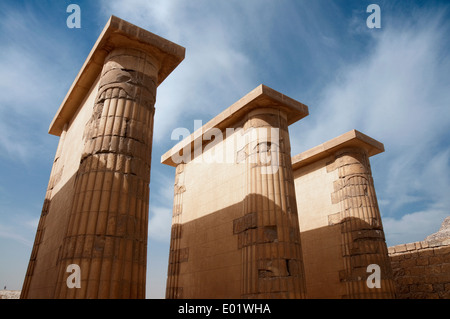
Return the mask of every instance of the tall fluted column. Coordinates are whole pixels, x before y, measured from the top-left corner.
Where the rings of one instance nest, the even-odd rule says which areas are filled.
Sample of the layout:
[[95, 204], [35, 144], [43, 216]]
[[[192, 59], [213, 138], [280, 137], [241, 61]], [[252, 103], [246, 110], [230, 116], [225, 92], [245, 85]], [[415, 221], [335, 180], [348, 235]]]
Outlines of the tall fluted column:
[[157, 88], [181, 62], [185, 55], [185, 48], [117, 17], [111, 16], [104, 27], [58, 109], [49, 127], [49, 133], [61, 137], [54, 163], [24, 284], [21, 298], [143, 298], [145, 294], [146, 253], [150, 166], [155, 96]]
[[[332, 166], [337, 169], [339, 178], [335, 183], [335, 192], [332, 200], [340, 205], [340, 222], [341, 228], [342, 250], [345, 269], [340, 274], [341, 281], [345, 283], [347, 292], [345, 298], [395, 298], [395, 292], [391, 267], [386, 244], [370, 166], [369, 158], [366, 150], [361, 148], [349, 148], [340, 150], [336, 154], [336, 160]], [[381, 277], [380, 288], [369, 287], [367, 283], [368, 274], [367, 267], [372, 264], [379, 266]]]
[[60, 162], [60, 158], [64, 145], [65, 138], [67, 131], [67, 125], [64, 125], [62, 134], [60, 138], [55, 156], [52, 167], [49, 181], [44, 201], [42, 210], [35, 237], [35, 241], [32, 250], [29, 263], [23, 285], [21, 293], [21, 299], [27, 298], [29, 293], [29, 289], [34, 271], [37, 256], [43, 240], [43, 235], [45, 228], [46, 217], [49, 212], [49, 207], [51, 200], [52, 192], [55, 185], [61, 177], [62, 169]]
[[248, 113], [244, 129], [249, 138], [246, 148], [246, 175], [247, 193], [244, 203], [244, 216], [235, 223], [235, 231], [239, 237], [238, 242], [242, 252], [243, 271], [242, 276], [242, 298], [305, 298], [305, 287], [298, 219], [290, 152], [290, 145], [286, 113], [276, 108], [259, 108]]
[[180, 253], [181, 252], [180, 248], [182, 232], [182, 226], [181, 222], [183, 198], [183, 194], [186, 189], [184, 183], [184, 168], [185, 164], [181, 163], [176, 167], [176, 171], [174, 189], [174, 198], [173, 211], [169, 257], [168, 272], [166, 292], [166, 298], [171, 299], [178, 299], [183, 298], [182, 289], [179, 285], [180, 265], [183, 259]]
[[[154, 109], [158, 73], [160, 66], [158, 61], [146, 52], [127, 48], [116, 48], [106, 57], [101, 75], [92, 117], [86, 126], [84, 135], [85, 145], [75, 183], [75, 193], [67, 231], [58, 259], [59, 271], [57, 284], [55, 290], [55, 298], [145, 298], [146, 258], [150, 171]], [[76, 289], [68, 289], [66, 282], [68, 274], [66, 270], [69, 264], [79, 265], [81, 273], [81, 287]]]

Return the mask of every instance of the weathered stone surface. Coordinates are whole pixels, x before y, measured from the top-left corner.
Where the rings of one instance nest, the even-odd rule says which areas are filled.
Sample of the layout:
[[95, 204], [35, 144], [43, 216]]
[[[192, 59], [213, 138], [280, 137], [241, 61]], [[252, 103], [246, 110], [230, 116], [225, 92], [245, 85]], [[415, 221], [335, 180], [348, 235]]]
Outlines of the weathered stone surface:
[[439, 245], [437, 244], [446, 245], [450, 245], [450, 216], [449, 216], [444, 219], [444, 220], [438, 232], [437, 232], [426, 237], [424, 241], [425, 241], [432, 245]]
[[[393, 270], [395, 283], [397, 292], [397, 298], [404, 299], [448, 299], [450, 295], [450, 245], [440, 242], [436, 242], [422, 241], [394, 246], [389, 248], [389, 253]], [[446, 218], [440, 231], [447, 229], [448, 218]], [[435, 238], [434, 234], [428, 237]]]
[[[290, 147], [288, 125], [307, 115], [307, 107], [265, 86], [261, 85], [210, 121], [202, 129], [184, 140], [162, 156], [161, 162], [176, 167], [174, 194], [174, 209], [166, 297], [172, 298], [303, 298], [305, 294], [304, 276], [292, 171], [290, 163]], [[203, 162], [201, 155], [193, 152], [181, 163], [175, 163], [174, 156], [182, 151], [187, 155], [189, 150], [215, 151], [244, 136], [248, 137], [242, 144], [235, 143], [224, 153], [231, 162]], [[234, 133], [212, 146], [203, 137], [215, 129], [222, 133], [232, 128]], [[183, 258], [179, 253], [185, 249], [189, 250], [189, 258]], [[178, 229], [182, 229], [182, 236], [179, 235]]]
[[[395, 298], [395, 291], [390, 262], [376, 196], [369, 160], [369, 156], [381, 153], [384, 149], [382, 144], [357, 131], [353, 130], [336, 138], [293, 157], [292, 162], [298, 207], [308, 298]], [[372, 264], [379, 265], [381, 273], [381, 288], [371, 289], [365, 282], [368, 276], [367, 267]]]
[[[157, 87], [184, 58], [184, 48], [120, 19], [112, 15], [60, 107], [49, 129], [49, 133], [61, 136], [54, 162], [32, 253], [22, 291], [21, 298], [145, 298], [148, 209], [154, 110]], [[81, 286], [77, 288], [68, 287], [66, 280], [69, 275], [66, 268], [70, 265], [79, 265]]]

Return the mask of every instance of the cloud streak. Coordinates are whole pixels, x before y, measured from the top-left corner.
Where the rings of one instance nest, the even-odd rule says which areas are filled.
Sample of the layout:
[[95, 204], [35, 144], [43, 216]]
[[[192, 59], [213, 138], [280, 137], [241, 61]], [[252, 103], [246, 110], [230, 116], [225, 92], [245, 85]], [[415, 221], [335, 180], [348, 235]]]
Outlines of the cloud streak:
[[[131, 4], [118, 1], [102, 1], [105, 12], [115, 14], [129, 21], [158, 34], [187, 48], [185, 59], [169, 78], [158, 89], [158, 95], [156, 106], [154, 137], [155, 142], [170, 141], [170, 132], [182, 123], [189, 123], [192, 127], [194, 119], [202, 119], [205, 124], [221, 110], [229, 105], [259, 84], [255, 80], [255, 70], [251, 58], [245, 50], [245, 34], [241, 31], [252, 27], [252, 23], [257, 17], [247, 14], [249, 5], [247, 1], [242, 3], [233, 2], [233, 6], [226, 1], [218, 1], [213, 4], [209, 1], [197, 1], [193, 2], [179, 1], [147, 1], [133, 0]], [[243, 10], [237, 9], [236, 5]]]
[[[429, 234], [430, 229], [439, 225], [445, 216], [450, 214], [450, 203], [448, 196], [450, 189], [448, 178], [450, 174], [450, 146], [448, 141], [450, 124], [448, 83], [450, 83], [450, 65], [447, 59], [442, 58], [448, 48], [448, 22], [443, 21], [443, 15], [438, 11], [410, 17], [410, 21], [403, 24], [392, 24], [373, 36], [371, 43], [371, 52], [362, 60], [346, 64], [336, 72], [336, 79], [325, 87], [317, 101], [317, 105], [310, 108], [311, 118], [304, 120], [307, 124], [293, 127], [293, 144], [302, 145], [305, 150], [352, 129], [357, 129], [377, 139], [385, 144], [386, 152], [372, 158], [375, 179], [382, 212], [385, 220], [388, 243], [408, 238], [412, 240], [421, 240]], [[426, 219], [428, 215], [427, 227], [418, 227]], [[425, 207], [421, 209], [413, 206], [419, 202]]]
[[[44, 18], [39, 18], [38, 10], [34, 11], [26, 4], [22, 9], [2, 2], [0, 17], [0, 68], [2, 72], [0, 79], [0, 156], [7, 159], [19, 160], [23, 163], [29, 163], [32, 158], [36, 160], [35, 154], [39, 154], [43, 148], [49, 147], [46, 133], [52, 117], [62, 100], [71, 80], [71, 74], [78, 71], [70, 71], [74, 62], [73, 53], [68, 49], [70, 38], [64, 35], [65, 26], [49, 31], [51, 24]], [[36, 24], [41, 27], [36, 31]]]

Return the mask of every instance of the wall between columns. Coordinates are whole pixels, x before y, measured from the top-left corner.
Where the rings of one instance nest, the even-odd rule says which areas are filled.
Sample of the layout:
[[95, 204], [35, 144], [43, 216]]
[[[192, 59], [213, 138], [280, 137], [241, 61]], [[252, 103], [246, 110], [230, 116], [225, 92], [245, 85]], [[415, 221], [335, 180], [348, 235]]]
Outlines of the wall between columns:
[[61, 154], [59, 168], [60, 179], [53, 189], [53, 193], [57, 193], [67, 182], [71, 177], [77, 173], [80, 166], [80, 160], [85, 144], [83, 140], [87, 124], [92, 116], [93, 111], [93, 107], [98, 90], [99, 80], [99, 76], [90, 90], [87, 96], [78, 109], [68, 126], [67, 132], [64, 138], [64, 144], [61, 150], [65, 150]]
[[[208, 151], [196, 155], [191, 161], [177, 166], [175, 179], [173, 217], [166, 298], [204, 298], [238, 299], [243, 298], [304, 298], [304, 282], [297, 214], [290, 158], [290, 145], [285, 114], [275, 108], [263, 108], [249, 113], [233, 125], [235, 132], [227, 135], [216, 133], [214, 141], [202, 146]], [[268, 158], [278, 159], [277, 163], [264, 161]], [[280, 128], [272, 133], [272, 128]]]
[[333, 182], [338, 179], [337, 170], [327, 171], [326, 164], [331, 160], [331, 156], [316, 162], [301, 170], [294, 171], [294, 179], [298, 210], [306, 283], [306, 289], [308, 298], [333, 298], [345, 294], [345, 288], [341, 283], [339, 279], [339, 273], [344, 267], [341, 255], [341, 235], [338, 227], [333, 227], [328, 225], [328, 218], [339, 212], [339, 205], [330, 203], [330, 194], [334, 192]]
[[184, 184], [186, 191], [183, 197], [183, 209], [182, 222], [185, 223], [200, 218], [204, 217], [218, 210], [222, 209], [240, 202], [244, 199], [245, 191], [244, 187], [245, 177], [245, 164], [210, 163], [210, 164], [192, 163], [185, 165], [184, 174]]
[[[307, 165], [294, 169], [294, 180], [299, 216], [299, 222], [303, 253], [308, 298], [339, 298], [352, 299], [393, 298], [395, 294], [391, 268], [371, 172], [368, 154], [363, 148], [342, 148], [331, 155]], [[380, 288], [369, 287], [367, 280], [369, 276], [368, 265], [378, 265]]]
[[425, 241], [411, 243], [398, 245], [389, 247], [388, 249], [394, 276], [394, 281], [396, 286], [397, 298], [402, 299], [450, 299], [450, 245], [446, 245], [440, 244], [432, 245]]
[[43, 209], [34, 246], [26, 276], [24, 290], [27, 298], [53, 298], [58, 273], [57, 266], [58, 255], [66, 232], [74, 194], [75, 177], [80, 165], [80, 160], [84, 145], [83, 136], [86, 124], [92, 115], [94, 101], [97, 93], [98, 83], [98, 78], [68, 126], [66, 132], [61, 135], [51, 174]]
[[[210, 142], [202, 155], [187, 163], [178, 165], [175, 178], [172, 232], [167, 288], [167, 298], [240, 298], [241, 278], [241, 254], [238, 248], [238, 237], [233, 234], [233, 220], [242, 216], [243, 208], [242, 202], [245, 194], [245, 163], [222, 163], [217, 156], [229, 147], [228, 151], [233, 153], [232, 144], [227, 144], [242, 132], [236, 131], [221, 142], [217, 143]], [[209, 159], [214, 161], [205, 162]]]

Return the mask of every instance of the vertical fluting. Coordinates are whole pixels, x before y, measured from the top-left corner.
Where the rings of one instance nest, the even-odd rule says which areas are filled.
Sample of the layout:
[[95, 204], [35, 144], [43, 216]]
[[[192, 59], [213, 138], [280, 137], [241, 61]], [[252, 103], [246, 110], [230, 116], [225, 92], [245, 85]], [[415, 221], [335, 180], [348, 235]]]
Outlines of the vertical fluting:
[[242, 298], [305, 298], [305, 285], [297, 210], [292, 169], [290, 162], [290, 146], [288, 128], [286, 116], [282, 111], [270, 108], [262, 108], [249, 113], [244, 129], [248, 138], [246, 165], [247, 194], [244, 201], [244, 221], [239, 233], [239, 246], [242, 250], [242, 260], [243, 264], [242, 277]]
[[[145, 287], [149, 190], [154, 108], [159, 63], [148, 54], [134, 49], [119, 48], [112, 51], [106, 58], [99, 82], [98, 92], [91, 119], [87, 124], [84, 135], [85, 145], [75, 183], [75, 193], [67, 231], [58, 260], [59, 269], [58, 282], [55, 291], [55, 298], [145, 298]], [[68, 288], [65, 281], [68, 276], [66, 269], [69, 264], [76, 264], [80, 266], [81, 276], [81, 288]]]
[[[336, 184], [337, 188], [335, 194], [335, 200], [340, 203], [342, 249], [345, 269], [341, 274], [341, 279], [346, 285], [346, 298], [395, 298], [395, 293], [391, 267], [386, 244], [370, 166], [368, 154], [364, 149], [353, 148], [340, 150], [336, 155], [335, 161], [339, 179]], [[372, 264], [379, 265], [381, 272], [380, 288], [370, 288], [366, 281], [371, 272], [367, 272], [367, 267]]]
[[177, 165], [176, 172], [174, 190], [174, 199], [170, 247], [169, 256], [168, 271], [166, 289], [166, 299], [177, 299], [182, 298], [182, 287], [179, 286], [180, 266], [180, 247], [182, 232], [182, 215], [183, 193], [185, 192], [184, 177], [184, 163]]

